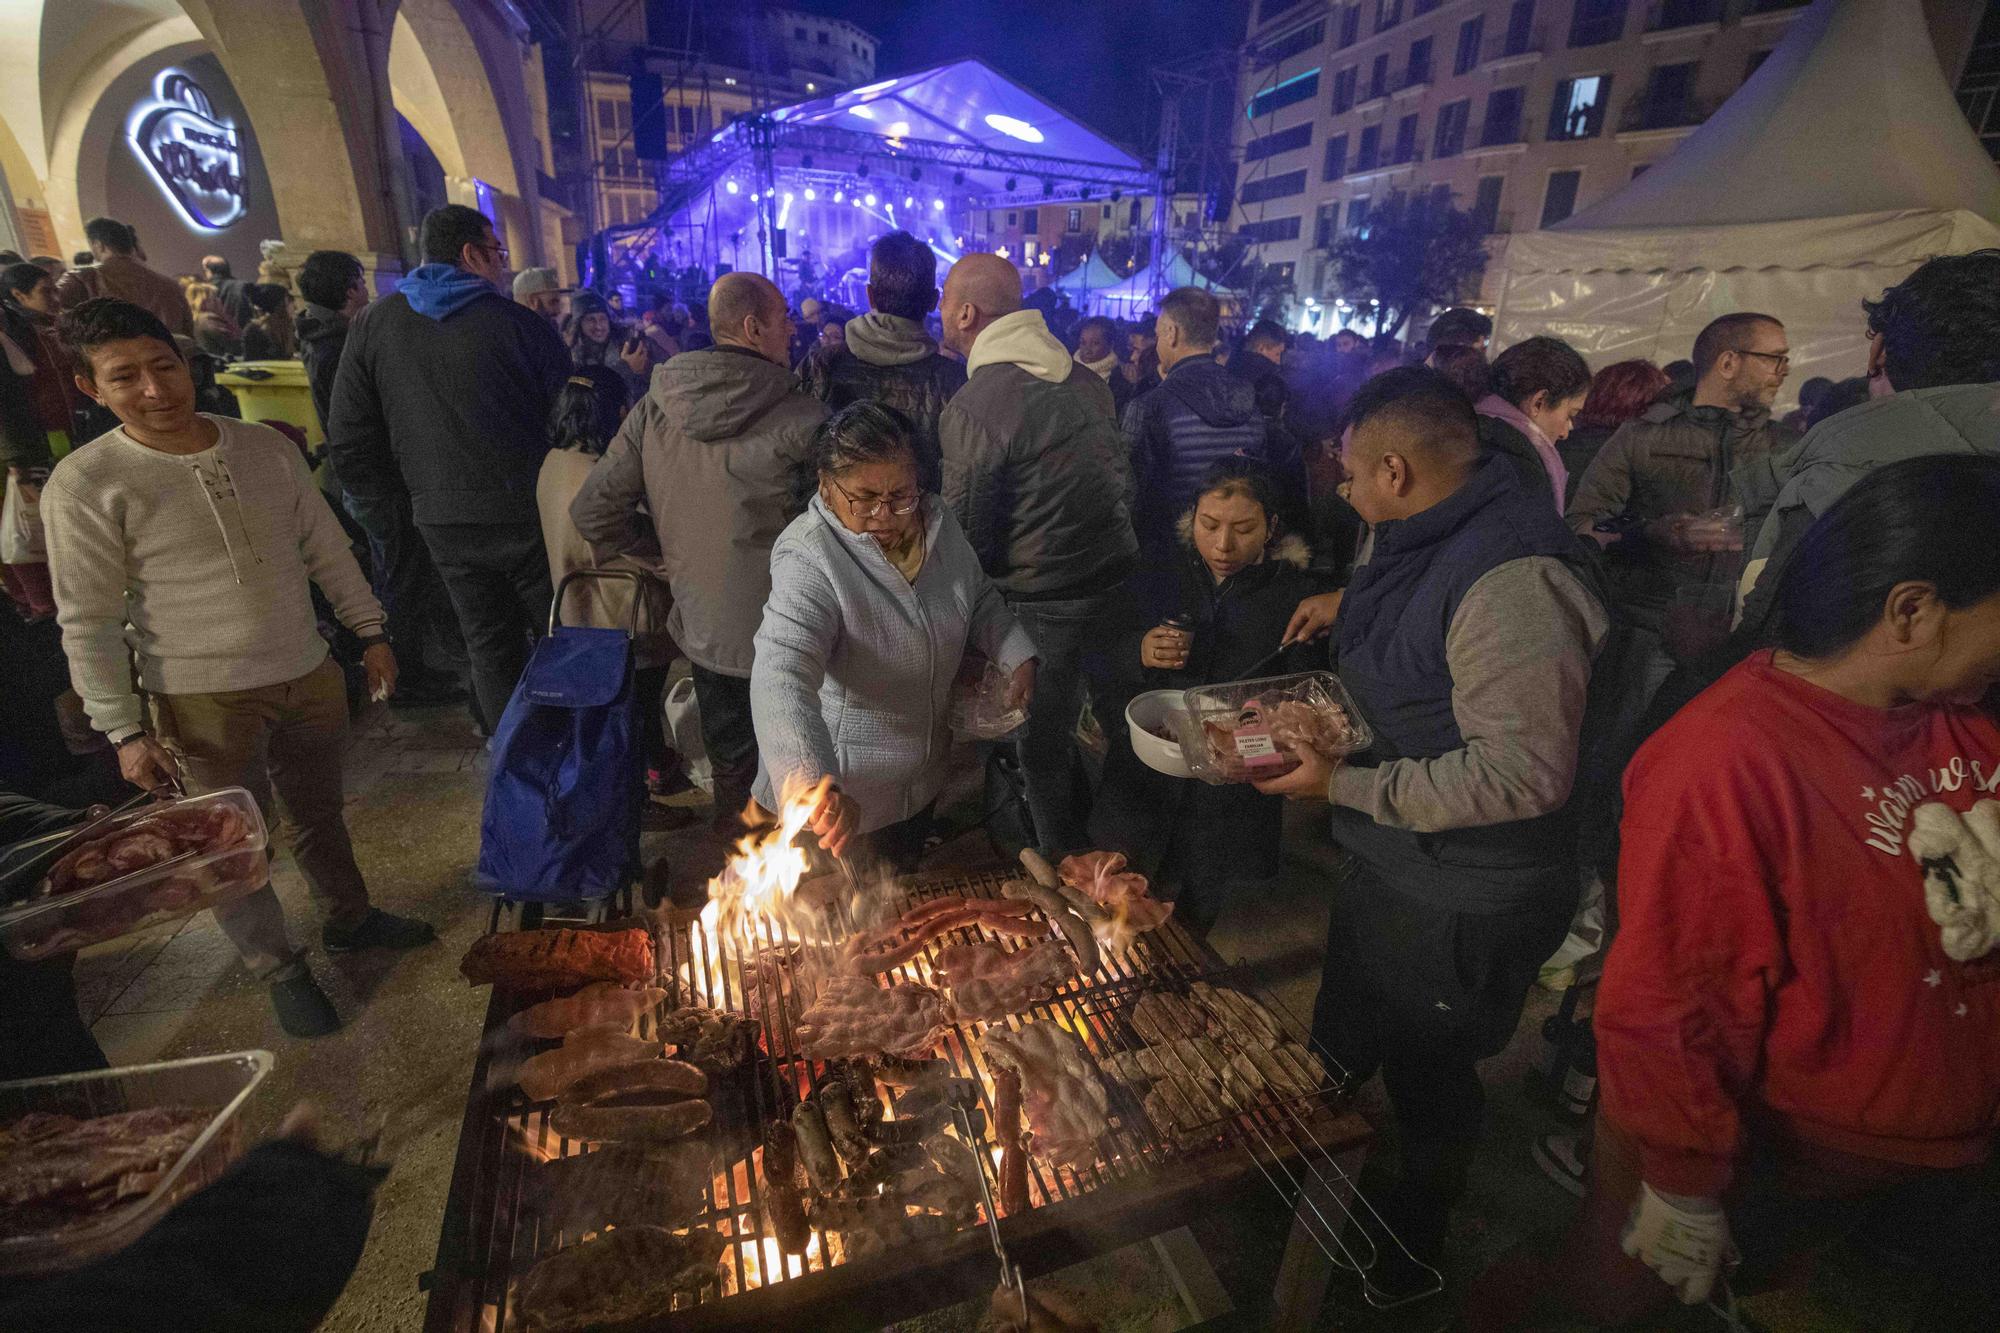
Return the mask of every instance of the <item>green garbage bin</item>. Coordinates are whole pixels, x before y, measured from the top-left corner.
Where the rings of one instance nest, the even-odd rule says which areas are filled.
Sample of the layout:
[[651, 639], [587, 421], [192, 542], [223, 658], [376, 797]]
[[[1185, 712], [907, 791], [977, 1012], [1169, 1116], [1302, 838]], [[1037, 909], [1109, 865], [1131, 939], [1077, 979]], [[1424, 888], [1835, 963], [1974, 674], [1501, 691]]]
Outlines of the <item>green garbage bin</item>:
[[296, 360], [238, 361], [217, 375], [217, 382], [231, 390], [239, 401], [245, 421], [278, 420], [295, 426], [305, 432], [310, 447], [316, 452], [324, 445], [325, 434], [313, 403], [304, 365]]

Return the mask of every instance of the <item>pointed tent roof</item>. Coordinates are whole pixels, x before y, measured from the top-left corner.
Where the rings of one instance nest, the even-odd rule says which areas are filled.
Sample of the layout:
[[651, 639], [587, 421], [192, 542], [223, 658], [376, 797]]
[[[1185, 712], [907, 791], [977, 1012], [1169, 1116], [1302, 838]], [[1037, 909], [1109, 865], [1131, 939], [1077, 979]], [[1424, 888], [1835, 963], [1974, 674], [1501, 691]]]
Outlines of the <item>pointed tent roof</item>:
[[1099, 292], [1117, 285], [1123, 281], [1123, 277], [1110, 268], [1094, 249], [1084, 264], [1048, 284], [1050, 288], [1075, 296]]
[[848, 131], [872, 131], [889, 139], [913, 139], [957, 144], [1135, 171], [1142, 169], [1136, 158], [979, 60], [964, 59], [774, 111], [773, 117], [789, 125], [830, 125]]
[[1723, 225], [1915, 210], [1965, 210], [2000, 221], [2000, 171], [1978, 143], [1944, 80], [1918, 0], [1815, 0], [1752, 78], [1669, 157], [1611, 196], [1558, 225], [1557, 232]]

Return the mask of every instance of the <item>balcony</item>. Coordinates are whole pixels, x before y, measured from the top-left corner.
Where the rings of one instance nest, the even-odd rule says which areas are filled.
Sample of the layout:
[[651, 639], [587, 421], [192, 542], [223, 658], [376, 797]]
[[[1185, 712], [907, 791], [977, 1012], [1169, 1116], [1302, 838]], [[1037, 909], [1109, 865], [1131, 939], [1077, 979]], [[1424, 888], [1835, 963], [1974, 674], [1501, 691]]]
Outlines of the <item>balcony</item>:
[[1500, 69], [1532, 63], [1542, 57], [1549, 49], [1546, 29], [1540, 25], [1524, 30], [1508, 32], [1488, 44], [1481, 64], [1488, 69]]
[[1625, 103], [1619, 118], [1617, 131], [1621, 136], [1689, 130], [1702, 124], [1720, 105], [1720, 101], [1689, 98], [1653, 98], [1642, 92]]
[[1719, 30], [1723, 7], [1722, 0], [1654, 0], [1648, 11], [1642, 41], [1649, 41], [1701, 35]]

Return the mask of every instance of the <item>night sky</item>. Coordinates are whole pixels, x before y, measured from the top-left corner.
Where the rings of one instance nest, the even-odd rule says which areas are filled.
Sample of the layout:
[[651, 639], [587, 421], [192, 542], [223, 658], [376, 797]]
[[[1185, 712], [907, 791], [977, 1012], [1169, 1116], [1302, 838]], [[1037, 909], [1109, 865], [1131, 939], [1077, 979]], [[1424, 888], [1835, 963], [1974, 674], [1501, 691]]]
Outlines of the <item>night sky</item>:
[[1106, 136], [1140, 151], [1150, 148], [1157, 130], [1157, 107], [1152, 95], [1149, 69], [1211, 48], [1239, 46], [1244, 37], [1248, 0], [952, 0], [910, 3], [905, 0], [788, 0], [797, 9], [853, 21], [879, 37], [878, 68], [884, 74], [904, 73], [971, 55], [980, 58]]

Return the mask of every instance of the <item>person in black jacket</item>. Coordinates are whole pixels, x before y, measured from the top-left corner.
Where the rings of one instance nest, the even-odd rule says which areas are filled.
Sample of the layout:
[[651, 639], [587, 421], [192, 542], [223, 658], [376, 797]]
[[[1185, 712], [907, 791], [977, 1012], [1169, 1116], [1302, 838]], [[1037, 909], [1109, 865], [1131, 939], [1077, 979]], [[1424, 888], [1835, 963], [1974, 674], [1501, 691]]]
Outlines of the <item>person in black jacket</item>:
[[530, 636], [547, 615], [553, 596], [534, 493], [547, 446], [544, 424], [570, 369], [569, 354], [545, 319], [504, 295], [507, 251], [482, 213], [449, 204], [426, 216], [422, 229], [425, 262], [402, 280], [396, 293], [372, 304], [353, 320], [336, 380], [328, 432], [329, 452], [345, 489], [370, 507], [392, 502], [399, 486], [407, 487], [413, 516], [451, 599], [465, 638], [479, 714], [488, 732], [496, 726], [526, 662]]
[[[43, 1077], [108, 1067], [107, 1060], [79, 1013], [73, 975], [74, 951], [34, 961], [21, 961], [0, 949], [0, 1082]], [[33, 891], [33, 882], [20, 882], [37, 848], [21, 846], [79, 825], [104, 807], [88, 812], [50, 805], [0, 788], [0, 887], [0, 902], [10, 906]]]
[[919, 471], [928, 490], [941, 486], [939, 419], [947, 402], [967, 381], [963, 363], [944, 356], [923, 323], [939, 302], [936, 253], [908, 232], [899, 230], [880, 237], [870, 249], [869, 312], [846, 323], [843, 345], [816, 344], [805, 356], [800, 373], [810, 391], [834, 412], [862, 400], [895, 408], [912, 422]]
[[[1122, 422], [1136, 481], [1134, 524], [1140, 546], [1142, 570], [1171, 567], [1177, 547], [1176, 520], [1189, 509], [1207, 472], [1220, 460], [1237, 455], [1270, 464], [1268, 433], [1253, 387], [1218, 363], [1214, 354], [1219, 332], [1220, 308], [1212, 294], [1190, 286], [1173, 291], [1164, 298], [1158, 317], [1158, 351], [1163, 377], [1160, 389], [1130, 404]], [[1280, 507], [1289, 504], [1289, 496], [1281, 492]], [[1298, 492], [1303, 495], [1303, 476], [1298, 477]]]
[[[413, 522], [408, 490], [400, 483], [371, 503], [358, 498], [341, 485], [338, 459], [331, 448], [324, 486], [335, 513], [351, 531], [358, 526], [365, 542], [365, 567], [387, 618], [388, 634], [399, 650], [400, 677], [391, 706], [422, 707], [463, 699], [464, 692], [449, 676], [426, 665], [431, 606], [441, 606], [442, 591], [434, 565]], [[326, 250], [311, 253], [297, 273], [297, 285], [305, 304], [296, 326], [313, 405], [322, 423], [330, 422], [334, 388], [351, 323], [369, 303], [370, 292], [360, 260], [345, 252]]]
[[[1114, 641], [1119, 708], [1145, 689], [1183, 689], [1236, 679], [1254, 667], [1260, 678], [1324, 665], [1324, 650], [1295, 644], [1280, 659], [1259, 667], [1283, 645], [1297, 605], [1318, 590], [1304, 539], [1286, 533], [1277, 513], [1277, 486], [1267, 470], [1247, 459], [1227, 458], [1215, 464], [1201, 481], [1197, 498], [1179, 522], [1173, 585], [1161, 582]], [[1127, 854], [1133, 868], [1163, 883], [1177, 883], [1176, 918], [1198, 935], [1207, 935], [1237, 885], [1272, 878], [1278, 871], [1283, 802], [1241, 782], [1212, 787], [1198, 780], [1171, 778], [1146, 767], [1127, 744], [1109, 749], [1090, 828], [1094, 846]]]

